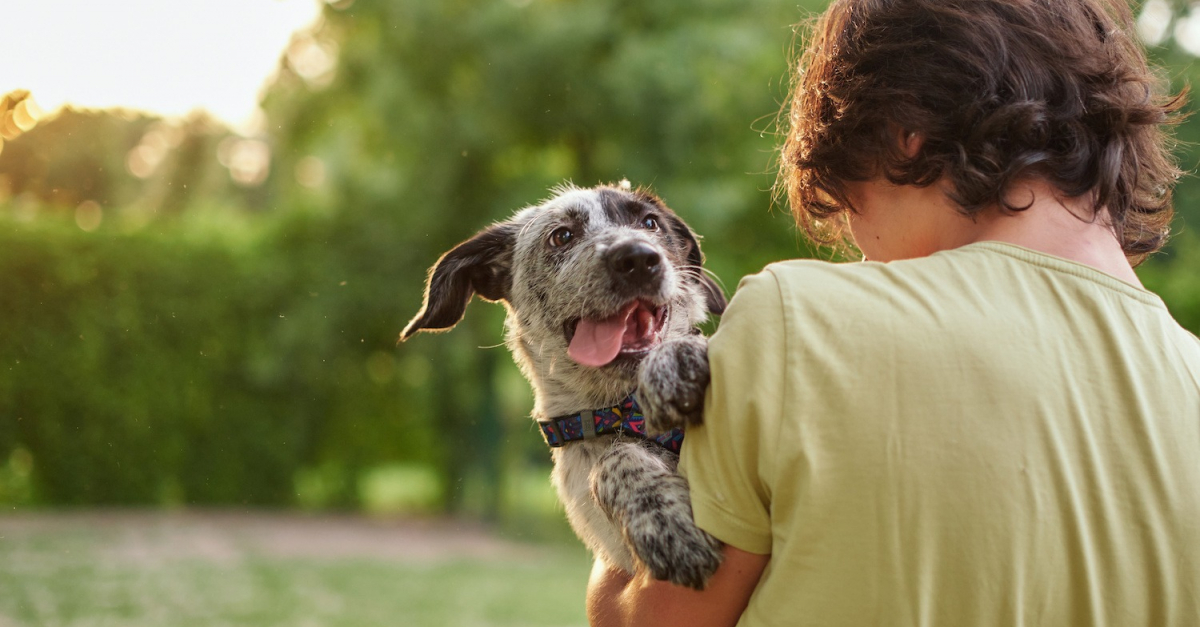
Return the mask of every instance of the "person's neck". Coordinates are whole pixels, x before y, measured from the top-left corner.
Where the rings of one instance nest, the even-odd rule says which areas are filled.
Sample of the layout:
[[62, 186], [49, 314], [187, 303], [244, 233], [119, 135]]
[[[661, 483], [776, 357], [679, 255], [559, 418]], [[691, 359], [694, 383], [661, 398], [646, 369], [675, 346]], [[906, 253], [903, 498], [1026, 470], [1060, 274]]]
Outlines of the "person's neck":
[[1137, 286], [1141, 284], [1109, 223], [1107, 211], [1103, 209], [1095, 217], [1088, 197], [1065, 198], [1051, 185], [1038, 179], [1015, 185], [1008, 198], [1018, 206], [1030, 205], [1024, 210], [1013, 212], [990, 208], [970, 219], [956, 210], [937, 185], [928, 187], [890, 187], [892, 210], [885, 214], [894, 244], [866, 256], [872, 260], [885, 261], [923, 256], [977, 242], [990, 241], [1009, 243], [1086, 265]]
[[964, 243], [995, 241], [1008, 243], [1087, 265], [1134, 285], [1142, 286], [1109, 222], [1107, 210], [1102, 208], [1094, 217], [1089, 198], [1059, 198], [1052, 187], [1040, 182], [1025, 185], [1014, 193], [1013, 199], [1020, 199], [1021, 193], [1032, 193], [1033, 202], [1028, 208], [1017, 212], [990, 211], [975, 222]]

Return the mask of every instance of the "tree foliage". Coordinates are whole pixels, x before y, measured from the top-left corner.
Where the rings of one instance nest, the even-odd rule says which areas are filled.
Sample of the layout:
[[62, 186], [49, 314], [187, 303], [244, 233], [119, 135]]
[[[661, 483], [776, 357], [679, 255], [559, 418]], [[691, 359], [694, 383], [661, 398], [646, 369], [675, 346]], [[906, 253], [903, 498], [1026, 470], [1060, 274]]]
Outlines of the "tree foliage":
[[[584, 186], [623, 179], [652, 187], [703, 236], [709, 263], [732, 293], [739, 278], [774, 260], [811, 254], [782, 210], [772, 208], [776, 116], [788, 87], [792, 26], [823, 7], [821, 0], [702, 0], [686, 3], [582, 0], [360, 0], [329, 5], [314, 32], [301, 34], [337, 56], [331, 75], [316, 77], [284, 62], [265, 99], [266, 136], [272, 154], [269, 179], [236, 184], [228, 178], [230, 142], [244, 141], [201, 117], [170, 123], [113, 112], [66, 112], [5, 144], [0, 166], [0, 502], [95, 503], [233, 503], [356, 506], [369, 469], [396, 462], [436, 469], [440, 507], [502, 512], [511, 469], [546, 462], [547, 456], [527, 416], [531, 396], [502, 347], [501, 308], [475, 303], [457, 330], [396, 345], [397, 333], [420, 306], [425, 272], [443, 251], [490, 223], [540, 199], [565, 179]], [[1200, 329], [1200, 264], [1192, 231], [1200, 224], [1200, 184], [1193, 176], [1182, 183], [1177, 194], [1181, 234], [1171, 249], [1145, 266], [1143, 276], [1190, 329]], [[1177, 90], [1198, 74], [1191, 56], [1169, 41], [1155, 49]], [[138, 146], [158, 146], [165, 136], [170, 148], [143, 177], [130, 172]], [[86, 200], [101, 206], [105, 221], [92, 233], [75, 227], [76, 206]], [[1193, 118], [1179, 128], [1181, 140], [1200, 142], [1200, 120]], [[1183, 166], [1194, 170], [1200, 154], [1185, 144]]]

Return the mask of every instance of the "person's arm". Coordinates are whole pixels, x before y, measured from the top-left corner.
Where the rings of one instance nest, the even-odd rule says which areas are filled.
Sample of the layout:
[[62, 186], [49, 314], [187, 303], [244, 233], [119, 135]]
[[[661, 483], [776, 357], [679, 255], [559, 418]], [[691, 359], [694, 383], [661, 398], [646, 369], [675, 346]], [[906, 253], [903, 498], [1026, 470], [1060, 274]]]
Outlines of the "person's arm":
[[731, 627], [738, 622], [769, 561], [772, 545], [769, 486], [783, 405], [787, 348], [782, 301], [775, 277], [766, 272], [743, 279], [708, 347], [711, 381], [705, 400], [705, 423], [688, 427], [678, 470], [688, 479], [695, 524], [725, 543], [723, 562], [702, 592], [655, 580], [644, 572], [632, 577], [597, 562], [589, 584], [587, 608], [592, 627]]
[[608, 567], [602, 560], [596, 560], [587, 589], [587, 612], [590, 625], [596, 627], [731, 627], [737, 623], [771, 556], [752, 553], [728, 545], [724, 546], [724, 560], [703, 592], [652, 579], [644, 570], [632, 577], [622, 571]]

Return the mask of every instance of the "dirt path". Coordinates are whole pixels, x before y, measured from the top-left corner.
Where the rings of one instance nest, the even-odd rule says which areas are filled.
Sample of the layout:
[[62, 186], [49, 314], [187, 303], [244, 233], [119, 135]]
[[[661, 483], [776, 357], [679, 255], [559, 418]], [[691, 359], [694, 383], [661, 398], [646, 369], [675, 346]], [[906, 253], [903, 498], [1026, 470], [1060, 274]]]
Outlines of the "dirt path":
[[289, 625], [316, 627], [581, 627], [586, 624], [583, 595], [591, 565], [580, 545], [564, 543], [532, 545], [506, 540], [480, 526], [445, 520], [403, 520], [341, 515], [239, 511], [65, 511], [0, 514], [0, 627], [263, 627]]
[[246, 556], [329, 558], [363, 558], [412, 562], [437, 562], [464, 559], [537, 559], [540, 549], [502, 539], [478, 525], [446, 520], [401, 520], [344, 515], [218, 511], [152, 512], [132, 511], [91, 511], [83, 512], [20, 513], [0, 515], [0, 541], [21, 543], [36, 542], [39, 535], [76, 536], [96, 543], [103, 553], [121, 561], [150, 563], [175, 559], [201, 559], [217, 561], [235, 561]]

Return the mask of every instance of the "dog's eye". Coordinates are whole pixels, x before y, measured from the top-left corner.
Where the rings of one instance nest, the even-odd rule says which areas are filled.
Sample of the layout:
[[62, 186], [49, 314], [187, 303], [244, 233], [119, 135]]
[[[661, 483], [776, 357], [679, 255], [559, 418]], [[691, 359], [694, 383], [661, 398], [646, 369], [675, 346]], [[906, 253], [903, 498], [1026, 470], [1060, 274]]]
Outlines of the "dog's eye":
[[642, 219], [640, 226], [645, 229], [657, 231], [659, 228], [659, 224], [655, 215], [649, 215]]
[[551, 245], [557, 248], [567, 245], [573, 238], [573, 232], [568, 228], [564, 227], [555, 230], [551, 233], [550, 240]]

